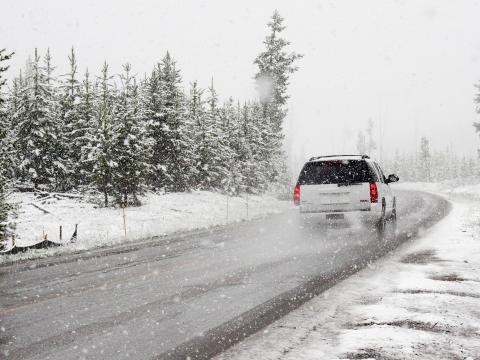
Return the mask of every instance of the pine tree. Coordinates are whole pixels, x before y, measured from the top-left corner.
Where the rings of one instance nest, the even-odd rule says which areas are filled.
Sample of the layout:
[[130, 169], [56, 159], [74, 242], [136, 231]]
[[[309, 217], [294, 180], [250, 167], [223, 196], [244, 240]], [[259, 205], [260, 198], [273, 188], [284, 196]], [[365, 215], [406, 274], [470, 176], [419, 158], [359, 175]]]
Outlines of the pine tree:
[[166, 56], [164, 57], [160, 71], [160, 81], [162, 100], [163, 98], [160, 115], [160, 130], [157, 138], [153, 138], [157, 146], [160, 146], [157, 171], [157, 182], [165, 189], [171, 191], [186, 191], [191, 189], [195, 176], [195, 157], [193, 151], [192, 132], [192, 125], [186, 115], [186, 99], [180, 87], [181, 81], [180, 72], [176, 68], [176, 64], [167, 52]]
[[7, 103], [8, 108], [7, 112], [10, 119], [11, 124], [12, 128], [16, 128], [18, 120], [18, 116], [20, 108], [21, 100], [21, 85], [23, 80], [21, 71], [19, 77], [14, 78], [12, 87], [10, 93], [8, 97], [8, 105]]
[[211, 155], [207, 140], [208, 124], [206, 123], [205, 102], [203, 98], [203, 90], [199, 88], [196, 81], [192, 84], [188, 101], [188, 113], [187, 115], [193, 126], [194, 132], [196, 174], [195, 179], [195, 185], [202, 189], [210, 189], [209, 160]]
[[77, 131], [75, 145], [76, 150], [79, 152], [79, 162], [74, 167], [77, 174], [76, 178], [80, 187], [87, 185], [92, 182], [92, 176], [94, 164], [91, 157], [92, 153], [92, 149], [94, 144], [93, 140], [96, 136], [96, 132], [98, 128], [95, 123], [95, 90], [91, 81], [88, 68], [85, 73], [84, 78], [80, 87], [79, 95], [78, 114]]
[[193, 122], [195, 138], [195, 148], [197, 176], [197, 185], [202, 189], [208, 190], [221, 188], [222, 181], [227, 175], [223, 161], [222, 151], [225, 150], [225, 140], [221, 134], [219, 112], [217, 105], [218, 98], [212, 83], [208, 90], [208, 96], [206, 100], [203, 99], [203, 90], [199, 89], [196, 82], [194, 82], [190, 92], [188, 118]]
[[2, 74], [8, 70], [9, 66], [3, 65], [3, 62], [10, 60], [14, 53], [5, 53], [6, 49], [0, 49], [0, 244], [4, 245], [4, 242], [14, 234], [15, 225], [12, 218], [14, 208], [11, 204], [7, 202], [7, 193], [13, 166], [12, 165], [12, 161], [13, 145], [10, 118], [7, 113], [6, 108], [7, 104], [4, 95], [3, 87], [5, 86], [6, 82]]
[[228, 135], [225, 131], [222, 125], [221, 110], [218, 105], [218, 95], [214, 87], [212, 78], [211, 86], [208, 89], [208, 95], [206, 101], [207, 105], [206, 116], [206, 121], [210, 130], [208, 138], [212, 155], [209, 166], [211, 170], [210, 174], [211, 180], [211, 187], [217, 189], [223, 189], [223, 185], [229, 174], [229, 168], [227, 164], [229, 157], [231, 157], [231, 149], [229, 148]]
[[76, 77], [77, 73], [77, 65], [75, 53], [73, 47], [68, 57], [69, 65], [69, 69], [68, 73], [64, 75], [64, 79], [61, 84], [60, 109], [60, 115], [62, 122], [62, 148], [61, 152], [65, 159], [65, 168], [66, 172], [65, 187], [73, 187], [77, 188], [82, 182], [82, 174], [81, 151], [79, 151], [85, 143], [86, 127], [79, 115], [80, 91], [80, 84]]
[[229, 98], [223, 105], [219, 112], [220, 122], [220, 126], [225, 146], [222, 153], [225, 166], [228, 171], [225, 178], [223, 179], [221, 188], [229, 195], [238, 194], [241, 190], [241, 186], [243, 182], [242, 165], [238, 160], [238, 156], [241, 143], [239, 128], [239, 118], [232, 98]]
[[[147, 175], [150, 150], [150, 141], [146, 136], [146, 132], [141, 111], [137, 84], [135, 79], [131, 74], [131, 67], [129, 63], [124, 66], [124, 74], [121, 74], [122, 88], [118, 97], [114, 117], [114, 143], [113, 156], [116, 166], [112, 174], [112, 180], [116, 198], [118, 203], [125, 207], [130, 203], [137, 205], [139, 204], [138, 196], [144, 192]], [[132, 199], [129, 203], [128, 197], [132, 195]]]
[[49, 183], [49, 187], [58, 191], [67, 190], [70, 186], [68, 183], [68, 171], [67, 164], [68, 160], [67, 145], [65, 141], [64, 128], [64, 123], [61, 114], [60, 100], [60, 95], [58, 91], [58, 82], [53, 73], [55, 68], [52, 64], [52, 58], [48, 48], [44, 59], [45, 82], [48, 94], [46, 98], [47, 104], [47, 109], [46, 118], [48, 119], [49, 129], [48, 137], [51, 141], [48, 152], [48, 162], [51, 166], [51, 177]]
[[49, 76], [45, 69], [40, 63], [40, 58], [36, 48], [33, 62], [31, 65], [32, 70], [27, 72], [29, 76], [26, 80], [26, 86], [22, 89], [21, 106], [22, 110], [19, 119], [17, 130], [17, 150], [19, 154], [20, 162], [19, 168], [22, 172], [24, 179], [33, 183], [36, 189], [41, 185], [46, 186], [48, 189], [54, 185], [55, 177], [54, 165], [53, 146], [56, 142], [56, 127], [54, 114], [52, 114], [52, 88], [49, 82]]
[[115, 95], [112, 86], [111, 81], [112, 77], [108, 73], [108, 64], [105, 62], [102, 69], [102, 75], [98, 80], [98, 93], [95, 103], [95, 119], [96, 123], [95, 134], [88, 157], [93, 163], [93, 183], [95, 187], [103, 196], [104, 207], [109, 205], [109, 198], [113, 193], [113, 188], [112, 177], [117, 165], [114, 161], [114, 156], [113, 152], [114, 148], [113, 117]]
[[248, 193], [254, 192], [258, 185], [257, 176], [257, 164], [254, 157], [255, 135], [255, 129], [249, 106], [245, 103], [241, 109], [240, 119], [241, 123], [241, 143], [239, 160], [242, 164], [243, 171], [243, 182], [244, 190]]
[[163, 98], [161, 78], [161, 64], [157, 64], [150, 76], [144, 82], [141, 93], [142, 97], [142, 104], [144, 120], [147, 128], [147, 136], [153, 141], [152, 149], [151, 166], [151, 170], [148, 182], [154, 189], [163, 187], [165, 184], [165, 169], [162, 163], [164, 141], [164, 133]]
[[282, 151], [283, 133], [283, 121], [287, 113], [286, 104], [289, 97], [287, 90], [289, 83], [289, 76], [299, 69], [293, 64], [303, 56], [293, 52], [287, 54], [286, 47], [291, 43], [281, 37], [281, 32], [286, 28], [283, 24], [284, 19], [275, 11], [268, 25], [270, 33], [263, 42], [265, 46], [265, 50], [258, 55], [254, 62], [258, 67], [258, 71], [255, 76], [258, 89], [260, 93], [260, 99], [262, 106], [263, 118], [268, 124], [271, 129], [271, 138], [268, 142], [269, 146], [268, 152], [269, 164], [269, 181], [277, 181], [281, 171], [278, 167], [282, 162], [280, 158], [284, 156]]

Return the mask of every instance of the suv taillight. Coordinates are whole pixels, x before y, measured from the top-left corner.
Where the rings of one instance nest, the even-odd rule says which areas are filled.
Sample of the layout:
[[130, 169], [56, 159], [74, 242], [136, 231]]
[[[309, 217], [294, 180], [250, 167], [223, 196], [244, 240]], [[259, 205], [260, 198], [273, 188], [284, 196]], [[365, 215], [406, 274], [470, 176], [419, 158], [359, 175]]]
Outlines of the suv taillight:
[[374, 183], [370, 183], [370, 199], [371, 203], [378, 203], [378, 192], [377, 185]]
[[301, 185], [297, 184], [294, 190], [294, 205], [300, 205], [300, 186]]

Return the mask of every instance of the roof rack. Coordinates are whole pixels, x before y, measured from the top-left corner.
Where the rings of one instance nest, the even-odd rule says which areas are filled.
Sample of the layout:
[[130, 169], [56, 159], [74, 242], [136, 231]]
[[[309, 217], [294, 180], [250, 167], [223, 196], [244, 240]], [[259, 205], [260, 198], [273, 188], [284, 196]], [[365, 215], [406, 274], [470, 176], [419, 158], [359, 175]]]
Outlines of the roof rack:
[[341, 155], [329, 155], [312, 157], [308, 160], [311, 161], [323, 158], [340, 157], [360, 157], [363, 159], [369, 159], [371, 158], [367, 155], [353, 154], [345, 154]]

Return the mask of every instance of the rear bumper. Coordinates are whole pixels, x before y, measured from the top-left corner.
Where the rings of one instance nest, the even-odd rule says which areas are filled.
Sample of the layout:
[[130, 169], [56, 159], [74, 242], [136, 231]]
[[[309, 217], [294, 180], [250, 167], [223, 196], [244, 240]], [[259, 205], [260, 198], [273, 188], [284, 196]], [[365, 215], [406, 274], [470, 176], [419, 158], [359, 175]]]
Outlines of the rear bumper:
[[306, 213], [304, 212], [300, 214], [304, 221], [313, 222], [311, 221], [322, 223], [329, 223], [346, 222], [352, 224], [363, 224], [368, 226], [375, 225], [381, 219], [381, 215], [375, 212], [367, 211], [353, 211], [351, 212], [316, 212], [318, 213], [310, 212]]
[[339, 208], [332, 207], [326, 208], [322, 208], [310, 206], [300, 205], [300, 214], [310, 217], [317, 217], [320, 219], [326, 219], [328, 214], [344, 214], [344, 218], [354, 220], [359, 219], [363, 222], [376, 222], [381, 218], [382, 214], [382, 205], [377, 203], [373, 204], [368, 204], [368, 208], [359, 209], [343, 208], [337, 207]]
[[304, 214], [311, 213], [323, 214], [332, 213], [346, 213], [367, 212], [371, 212], [371, 209], [357, 209], [337, 210], [328, 210], [308, 209], [304, 209], [300, 208], [300, 213], [306, 213]]
[[302, 203], [299, 205], [300, 213], [318, 213], [322, 214], [331, 213], [368, 213], [377, 214], [381, 215], [382, 209], [381, 203], [369, 203], [365, 204], [360, 207], [352, 207], [352, 204], [342, 204], [320, 205], [314, 205]]

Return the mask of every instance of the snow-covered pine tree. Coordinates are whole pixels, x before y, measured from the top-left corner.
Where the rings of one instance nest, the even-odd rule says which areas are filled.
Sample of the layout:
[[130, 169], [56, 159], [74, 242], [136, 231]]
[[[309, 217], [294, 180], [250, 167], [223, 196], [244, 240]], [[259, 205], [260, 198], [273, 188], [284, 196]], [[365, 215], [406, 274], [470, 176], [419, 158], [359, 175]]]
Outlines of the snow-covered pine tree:
[[175, 62], [168, 52], [162, 61], [160, 71], [160, 82], [162, 98], [162, 105], [160, 113], [160, 130], [157, 138], [154, 138], [156, 145], [160, 147], [160, 151], [158, 155], [157, 180], [161, 187], [169, 191], [186, 191], [191, 189], [195, 178], [195, 159], [193, 143], [192, 125], [189, 120], [186, 113], [186, 101], [185, 96], [180, 86], [181, 82], [180, 71], [176, 69]]
[[68, 160], [68, 148], [65, 140], [64, 123], [61, 112], [61, 97], [58, 91], [58, 81], [53, 74], [55, 68], [52, 64], [52, 57], [48, 48], [44, 58], [45, 81], [49, 96], [47, 98], [47, 117], [51, 132], [47, 135], [52, 141], [49, 148], [48, 156], [49, 158], [48, 163], [51, 164], [51, 171], [50, 188], [59, 191], [67, 190], [70, 186], [68, 183], [68, 170], [67, 166]]
[[252, 151], [249, 141], [250, 113], [246, 103], [242, 107], [238, 101], [235, 110], [235, 115], [232, 120], [232, 131], [231, 135], [232, 139], [231, 144], [234, 154], [234, 160], [237, 165], [235, 180], [235, 193], [251, 192], [252, 188], [254, 188], [253, 180], [248, 178], [249, 176], [253, 176], [253, 163], [254, 163]]
[[256, 192], [258, 185], [258, 165], [255, 158], [255, 146], [258, 142], [256, 136], [256, 130], [253, 121], [250, 107], [245, 103], [241, 109], [240, 119], [241, 123], [240, 130], [241, 128], [241, 145], [239, 157], [239, 160], [242, 164], [243, 180], [244, 178], [243, 184], [244, 190], [248, 193], [252, 193]]
[[144, 193], [149, 165], [150, 148], [151, 142], [147, 137], [139, 100], [138, 87], [136, 83], [136, 79], [132, 76], [130, 63], [123, 66], [124, 72], [120, 77], [122, 86], [117, 98], [114, 114], [114, 129], [113, 158], [116, 166], [112, 174], [112, 182], [117, 203], [125, 207], [131, 204], [136, 205], [140, 204], [138, 196]]
[[6, 49], [0, 49], [0, 245], [3, 245], [5, 241], [13, 235], [15, 226], [14, 221], [12, 221], [13, 206], [7, 200], [7, 192], [9, 187], [12, 165], [13, 146], [12, 135], [12, 128], [9, 117], [6, 110], [7, 103], [5, 98], [5, 94], [3, 89], [7, 80], [3, 77], [3, 73], [7, 71], [9, 67], [3, 63], [10, 60], [14, 53], [6, 53]]
[[212, 151], [212, 155], [209, 167], [210, 169], [211, 187], [217, 189], [223, 189], [223, 184], [230, 174], [228, 165], [227, 164], [229, 159], [232, 155], [232, 152], [229, 146], [228, 135], [224, 130], [219, 106], [218, 105], [218, 95], [214, 87], [212, 78], [211, 86], [208, 89], [208, 93], [206, 101], [207, 105], [206, 114], [206, 121], [210, 129], [209, 134], [210, 147]]
[[[243, 116], [248, 121], [244, 124], [245, 130], [246, 140], [250, 149], [252, 162], [248, 167], [250, 168], [249, 182], [249, 192], [254, 193], [266, 190], [269, 184], [268, 173], [270, 159], [267, 157], [269, 146], [269, 139], [271, 139], [271, 129], [267, 126], [263, 120], [261, 103], [256, 102], [248, 104], [248, 107], [243, 111], [248, 113]], [[285, 163], [276, 164], [280, 170], [278, 184], [289, 184], [289, 180], [284, 177], [289, 175], [285, 166]], [[283, 156], [277, 160], [284, 161]]]
[[75, 171], [79, 174], [77, 175], [78, 185], [81, 187], [85, 186], [92, 182], [93, 169], [94, 163], [91, 157], [94, 143], [93, 139], [96, 137], [96, 132], [98, 128], [95, 122], [95, 90], [90, 78], [89, 70], [87, 69], [85, 73], [84, 78], [80, 87], [79, 96], [78, 112], [77, 133], [75, 144], [76, 144], [76, 149], [80, 154], [80, 159], [77, 165], [75, 163]]
[[63, 76], [63, 80], [61, 84], [61, 91], [59, 105], [62, 124], [62, 156], [65, 160], [66, 164], [66, 187], [71, 187], [78, 188], [82, 183], [82, 176], [81, 149], [85, 144], [85, 138], [86, 130], [85, 125], [79, 115], [80, 91], [80, 84], [77, 78], [77, 63], [73, 46], [68, 57], [69, 65], [69, 71]]
[[104, 206], [109, 206], [109, 196], [113, 194], [112, 174], [117, 166], [113, 159], [114, 142], [115, 140], [113, 130], [113, 116], [115, 95], [111, 81], [112, 77], [108, 74], [108, 64], [105, 62], [102, 68], [102, 74], [98, 81], [98, 93], [96, 97], [94, 110], [96, 126], [89, 155], [87, 157], [93, 161], [93, 185], [103, 196]]
[[229, 172], [226, 177], [222, 182], [222, 189], [229, 195], [238, 194], [241, 190], [241, 186], [243, 182], [242, 165], [238, 160], [239, 151], [241, 144], [240, 122], [240, 118], [237, 114], [237, 111], [232, 98], [229, 98], [223, 105], [220, 111], [220, 126], [224, 138], [224, 142], [226, 145], [224, 149], [224, 163]]
[[17, 126], [18, 114], [20, 109], [21, 99], [21, 85], [23, 80], [21, 71], [19, 77], [14, 78], [12, 86], [8, 98], [8, 110], [7, 112], [10, 119], [10, 123], [13, 129]]
[[210, 189], [210, 176], [209, 161], [211, 153], [207, 140], [208, 125], [206, 121], [205, 106], [205, 102], [203, 98], [203, 89], [200, 89], [196, 81], [194, 81], [191, 87], [187, 105], [188, 105], [188, 111], [187, 115], [193, 126], [195, 153], [195, 168], [196, 166], [195, 186], [201, 189]]
[[219, 117], [217, 105], [218, 98], [212, 83], [209, 89], [208, 97], [205, 101], [203, 98], [203, 90], [198, 88], [197, 82], [194, 82], [190, 91], [188, 117], [193, 124], [194, 130], [197, 180], [196, 183], [199, 188], [208, 190], [220, 187], [222, 179], [226, 176], [224, 164], [222, 163], [221, 154], [224, 139], [220, 138]]
[[32, 182], [35, 188], [42, 186], [50, 188], [54, 185], [54, 168], [52, 152], [52, 144], [56, 144], [56, 130], [55, 117], [52, 113], [52, 88], [47, 75], [46, 70], [41, 64], [37, 49], [35, 49], [35, 53], [33, 61], [31, 65], [31, 71], [28, 71], [29, 76], [26, 80], [26, 86], [22, 90], [21, 105], [22, 110], [18, 121], [17, 130], [16, 145], [20, 161], [19, 168], [23, 175], [23, 179]]
[[268, 156], [270, 166], [268, 180], [272, 182], [277, 181], [280, 174], [279, 166], [281, 163], [280, 158], [284, 155], [282, 150], [283, 142], [283, 121], [287, 113], [286, 104], [289, 97], [287, 90], [289, 83], [289, 76], [299, 69], [293, 64], [303, 56], [293, 52], [288, 53], [286, 49], [290, 42], [281, 37], [281, 32], [286, 28], [283, 24], [284, 20], [276, 9], [268, 25], [270, 33], [263, 42], [265, 46], [265, 50], [258, 55], [254, 62], [258, 67], [258, 71], [255, 76], [258, 89], [260, 93], [260, 100], [262, 107], [264, 121], [268, 123], [271, 129], [271, 133], [272, 139], [268, 142], [270, 145]]
[[164, 125], [163, 108], [163, 88], [161, 82], [161, 64], [159, 63], [154, 68], [150, 76], [145, 79], [141, 91], [141, 98], [144, 120], [147, 131], [147, 136], [153, 141], [151, 161], [151, 169], [148, 180], [148, 184], [155, 189], [159, 189], [165, 185], [165, 169], [162, 164], [163, 144], [163, 138], [165, 129]]

